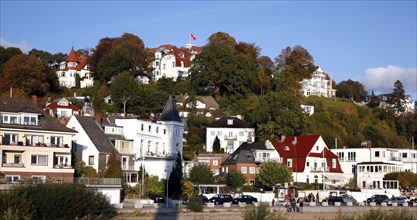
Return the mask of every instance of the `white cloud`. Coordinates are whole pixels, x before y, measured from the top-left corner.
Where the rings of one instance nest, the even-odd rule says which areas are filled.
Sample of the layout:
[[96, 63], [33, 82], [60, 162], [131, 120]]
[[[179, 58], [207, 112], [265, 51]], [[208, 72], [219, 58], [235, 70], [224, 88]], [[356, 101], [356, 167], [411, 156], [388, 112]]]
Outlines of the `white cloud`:
[[368, 68], [365, 75], [364, 85], [367, 90], [371, 90], [381, 92], [392, 92], [394, 85], [395, 81], [399, 80], [402, 83], [407, 94], [414, 96], [416, 95], [417, 87], [417, 68], [404, 68], [390, 65], [386, 67]]
[[10, 47], [14, 47], [19, 48], [21, 49], [23, 53], [28, 53], [31, 49], [31, 48], [24, 40], [19, 43], [13, 43], [9, 42], [2, 38], [0, 38], [0, 45], [6, 48]]

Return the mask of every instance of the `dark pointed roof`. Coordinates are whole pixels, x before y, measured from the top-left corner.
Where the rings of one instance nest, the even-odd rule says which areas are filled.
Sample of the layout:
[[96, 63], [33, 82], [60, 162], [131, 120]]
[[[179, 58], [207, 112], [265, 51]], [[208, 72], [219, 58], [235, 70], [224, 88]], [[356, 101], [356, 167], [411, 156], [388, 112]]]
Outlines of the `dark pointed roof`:
[[266, 150], [268, 149], [264, 143], [257, 142], [253, 142], [249, 143], [248, 142], [244, 142], [221, 164], [224, 165], [242, 163], [255, 163], [255, 156], [253, 152], [255, 150]]
[[88, 136], [95, 146], [99, 152], [106, 153], [111, 153], [114, 148], [113, 144], [110, 141], [104, 131], [94, 117], [87, 116], [83, 116], [75, 115], [76, 118]]
[[[236, 117], [223, 117], [218, 120], [214, 122], [210, 125], [207, 127], [216, 128], [251, 128], [250, 124]], [[228, 123], [229, 121], [230, 119], [232, 122], [233, 123]]]
[[172, 100], [172, 96], [170, 96], [161, 114], [159, 121], [173, 121], [182, 122], [182, 121], [176, 108], [176, 105], [173, 99]]

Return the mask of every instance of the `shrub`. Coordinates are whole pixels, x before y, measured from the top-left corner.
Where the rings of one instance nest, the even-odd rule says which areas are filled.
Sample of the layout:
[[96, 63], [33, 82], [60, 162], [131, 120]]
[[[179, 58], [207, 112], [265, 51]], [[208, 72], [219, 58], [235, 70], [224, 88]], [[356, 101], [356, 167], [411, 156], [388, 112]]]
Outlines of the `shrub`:
[[0, 218], [3, 214], [12, 215], [17, 214], [20, 216], [16, 219], [64, 219], [89, 218], [95, 218], [108, 219], [116, 215], [115, 207], [110, 204], [106, 196], [96, 191], [77, 184], [40, 184], [36, 185], [17, 187], [10, 191], [3, 192], [0, 198]]
[[287, 218], [280, 213], [279, 214], [275, 214], [275, 213], [268, 210], [268, 206], [264, 203], [262, 203], [257, 207], [253, 207], [249, 208], [248, 207], [244, 213], [244, 219], [247, 220], [286, 220]]
[[189, 199], [187, 206], [187, 209], [193, 212], [202, 212], [203, 210], [203, 202], [199, 196], [191, 196]]

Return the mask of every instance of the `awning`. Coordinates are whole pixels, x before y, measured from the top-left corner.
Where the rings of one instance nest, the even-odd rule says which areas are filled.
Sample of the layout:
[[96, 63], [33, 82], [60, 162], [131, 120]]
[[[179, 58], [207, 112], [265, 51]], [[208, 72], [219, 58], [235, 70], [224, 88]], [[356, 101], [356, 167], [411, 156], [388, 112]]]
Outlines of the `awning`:
[[334, 173], [328, 173], [324, 174], [325, 177], [330, 180], [342, 181], [343, 180], [348, 180], [348, 179], [344, 174]]

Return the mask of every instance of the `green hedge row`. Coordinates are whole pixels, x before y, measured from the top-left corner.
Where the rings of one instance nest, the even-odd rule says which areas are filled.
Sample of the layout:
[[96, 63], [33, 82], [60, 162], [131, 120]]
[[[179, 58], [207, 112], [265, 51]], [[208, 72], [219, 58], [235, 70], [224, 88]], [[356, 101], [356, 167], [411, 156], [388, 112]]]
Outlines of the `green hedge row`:
[[37, 184], [39, 185], [20, 186], [8, 191], [4, 191], [0, 192], [0, 220], [7, 219], [42, 219], [70, 220], [88, 217], [103, 219], [108, 219], [114, 217], [117, 213], [115, 207], [109, 203], [108, 199], [102, 194], [94, 190], [86, 188], [82, 185], [74, 184]]

